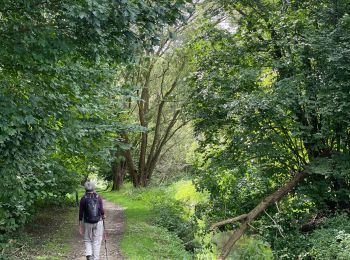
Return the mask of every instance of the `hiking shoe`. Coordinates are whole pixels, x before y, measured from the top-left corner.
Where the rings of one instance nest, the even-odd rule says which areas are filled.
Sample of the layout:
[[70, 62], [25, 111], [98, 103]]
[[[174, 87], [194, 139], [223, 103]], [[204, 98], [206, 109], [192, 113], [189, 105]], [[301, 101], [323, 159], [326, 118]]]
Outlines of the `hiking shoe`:
[[85, 257], [88, 259], [86, 260], [93, 260], [93, 256], [89, 255]]

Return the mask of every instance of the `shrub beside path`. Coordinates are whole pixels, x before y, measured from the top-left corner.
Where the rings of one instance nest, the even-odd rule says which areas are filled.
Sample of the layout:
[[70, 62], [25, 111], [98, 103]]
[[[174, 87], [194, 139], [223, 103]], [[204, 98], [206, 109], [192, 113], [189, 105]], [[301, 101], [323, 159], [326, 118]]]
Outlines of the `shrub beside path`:
[[[107, 246], [108, 258], [109, 260], [124, 259], [120, 251], [119, 247], [119, 243], [123, 232], [124, 224], [124, 209], [118, 205], [108, 201], [103, 200], [105, 213], [106, 217], [105, 222], [105, 226], [107, 233]], [[67, 256], [66, 260], [86, 260], [85, 253], [85, 249], [83, 240], [78, 231], [78, 225], [77, 227], [76, 236], [73, 243], [73, 249], [71, 253]], [[106, 257], [105, 243], [104, 238], [101, 245], [100, 260], [108, 259]]]

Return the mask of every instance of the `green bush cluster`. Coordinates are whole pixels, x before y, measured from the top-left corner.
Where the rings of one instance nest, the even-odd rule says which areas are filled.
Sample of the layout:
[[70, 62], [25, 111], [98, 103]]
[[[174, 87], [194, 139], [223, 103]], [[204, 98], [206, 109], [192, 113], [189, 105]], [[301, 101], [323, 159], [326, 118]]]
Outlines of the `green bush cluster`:
[[195, 231], [194, 226], [189, 219], [182, 218], [183, 210], [183, 206], [179, 203], [175, 201], [171, 202], [167, 201], [166, 203], [157, 205], [153, 207], [154, 218], [153, 219], [153, 223], [158, 226], [163, 227], [172, 232], [176, 234], [183, 242], [187, 251], [193, 251], [195, 247], [194, 234]]
[[58, 164], [53, 164], [53, 165], [36, 173], [29, 173], [26, 175], [17, 175], [14, 179], [12, 175], [2, 177], [7, 179], [11, 178], [11, 182], [8, 185], [7, 189], [3, 191], [0, 197], [2, 202], [0, 205], [0, 234], [12, 232], [25, 224], [30, 218], [35, 211], [35, 206], [43, 204], [54, 204], [58, 205], [64, 203], [71, 203], [71, 200], [67, 198], [67, 194], [74, 192], [79, 183], [80, 177], [77, 173], [69, 172]]
[[[58, 212], [66, 217], [64, 223], [65, 225], [67, 221], [72, 225], [73, 217], [76, 213], [76, 210], [72, 207], [66, 208], [75, 204], [75, 193], [68, 194], [68, 193], [63, 196], [58, 196], [57, 193], [59, 190], [57, 187], [56, 194], [50, 192], [50, 194], [46, 193], [31, 204], [30, 208], [22, 210], [25, 212], [29, 212], [23, 216], [11, 220], [10, 223], [6, 223], [5, 218], [2, 218], [2, 225], [4, 226], [12, 224], [17, 229], [0, 233], [0, 252], [3, 252], [3, 255], [0, 255], [0, 260], [7, 259], [18, 259], [12, 256], [13, 252], [22, 253], [17, 251], [18, 247], [34, 243], [35, 239], [40, 239], [27, 233], [28, 232], [27, 227], [35, 226], [44, 221], [46, 224], [42, 225], [50, 225], [50, 221], [52, 221], [52, 212]], [[58, 237], [64, 237], [71, 229], [55, 229], [57, 233], [59, 231]], [[62, 226], [62, 219], [60, 216], [59, 220], [54, 220], [57, 222], [57, 226]], [[52, 233], [52, 230], [47, 231]], [[64, 215], [69, 214], [68, 217]], [[37, 245], [33, 245], [34, 248]]]
[[269, 260], [273, 259], [273, 255], [272, 251], [270, 247], [267, 243], [262, 240], [257, 239], [253, 238], [243, 238], [239, 243], [237, 248], [233, 250], [229, 257], [232, 259], [247, 260], [255, 259], [264, 260]]
[[162, 227], [175, 234], [181, 239], [187, 251], [193, 252], [198, 245], [199, 242], [195, 239], [196, 225], [194, 214], [194, 207], [208, 198], [206, 194], [197, 192], [191, 181], [187, 180], [180, 180], [167, 186], [132, 189], [127, 189], [127, 195], [131, 198], [138, 201], [142, 201], [151, 207], [152, 224]]
[[[273, 253], [269, 244], [260, 237], [256, 236], [243, 236], [236, 244], [231, 251], [227, 257], [227, 259], [238, 260], [270, 260], [274, 259]], [[232, 231], [220, 231], [211, 233], [205, 232], [199, 232], [196, 234], [199, 241], [201, 241], [201, 247], [196, 250], [196, 258], [205, 260], [210, 259], [217, 259], [218, 255], [221, 253], [222, 249], [232, 234]]]
[[332, 217], [326, 218], [321, 222], [320, 227], [311, 233], [308, 237], [307, 241], [309, 246], [304, 254], [304, 259], [314, 259], [318, 260], [329, 259], [334, 259], [343, 260], [350, 259], [350, 222], [349, 216], [343, 214]]
[[150, 191], [154, 189], [157, 190], [158, 194], [163, 194], [164, 190], [160, 191], [156, 188], [151, 188], [133, 189], [131, 184], [127, 184], [118, 192], [99, 192], [102, 196], [124, 207], [125, 209], [125, 216], [127, 220], [125, 224], [125, 230], [120, 245], [122, 251], [125, 257], [129, 259], [191, 259], [191, 254], [185, 250], [183, 241], [174, 233], [167, 230], [166, 228], [160, 227], [152, 223], [155, 216], [153, 209], [153, 207], [148, 199], [152, 197]]
[[345, 214], [340, 214], [333, 216], [326, 216], [319, 220], [318, 224], [314, 227], [315, 229], [309, 232], [303, 232], [299, 229], [292, 230], [285, 234], [286, 236], [274, 242], [274, 252], [276, 259], [303, 259], [307, 260], [311, 259], [314, 260], [342, 259], [340, 260], [350, 259], [350, 225], [349, 216]]

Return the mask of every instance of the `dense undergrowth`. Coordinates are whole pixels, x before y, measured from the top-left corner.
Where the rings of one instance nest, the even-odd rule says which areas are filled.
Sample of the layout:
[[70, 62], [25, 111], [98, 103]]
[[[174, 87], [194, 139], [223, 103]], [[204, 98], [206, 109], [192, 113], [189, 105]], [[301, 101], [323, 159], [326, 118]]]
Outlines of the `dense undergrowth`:
[[[213, 219], [202, 214], [198, 214], [205, 205], [210, 205], [209, 194], [197, 192], [191, 180], [179, 180], [168, 185], [136, 189], [127, 184], [120, 192], [101, 192], [104, 197], [123, 206], [126, 213], [126, 229], [121, 242], [121, 251], [130, 259], [216, 259], [232, 231], [228, 231], [227, 226], [214, 232], [209, 232], [208, 227], [213, 223]], [[281, 208], [281, 213], [270, 216], [265, 215], [255, 222], [248, 233], [241, 239], [231, 252], [227, 259], [249, 260], [254, 259], [345, 259], [350, 259], [349, 251], [350, 247], [350, 233], [349, 218], [347, 214], [326, 214], [319, 218], [309, 231], [302, 230], [309, 219], [297, 219], [297, 208], [293, 216]]]
[[66, 259], [66, 255], [72, 250], [72, 240], [74, 237], [74, 232], [77, 232], [77, 220], [78, 208], [73, 206], [73, 200], [66, 200], [66, 202], [59, 205], [49, 204], [51, 205], [41, 205], [37, 209], [30, 222], [24, 227], [3, 237], [3, 241], [1, 245], [1, 249], [0, 260], [13, 260], [17, 259], [26, 260], [61, 260]]
[[[209, 217], [199, 213], [206, 205], [210, 205], [210, 194], [197, 192], [191, 180], [178, 180], [167, 185], [136, 189], [127, 183], [120, 192], [98, 191], [103, 197], [124, 207], [125, 211], [125, 226], [120, 246], [123, 255], [128, 259], [217, 259], [224, 244], [232, 233], [226, 227], [209, 233], [208, 228], [213, 220]], [[325, 214], [321, 217], [317, 218], [310, 229], [306, 231], [304, 222], [283, 212], [283, 207], [278, 215], [264, 216], [255, 222], [249, 232], [238, 242], [227, 259], [247, 260], [252, 259], [303, 259], [307, 260], [336, 259], [345, 260], [350, 258], [350, 231], [349, 218], [347, 214]], [[60, 201], [57, 206], [38, 205], [37, 213], [29, 225], [8, 237], [7, 243], [3, 243], [0, 259], [65, 259], [66, 254], [71, 250], [71, 240], [74, 236], [76, 222], [77, 208], [72, 207], [75, 198], [71, 197], [64, 202]]]
[[[120, 246], [123, 255], [129, 259], [191, 259], [191, 254], [185, 250], [184, 244], [178, 236], [174, 233], [170, 232], [165, 228], [160, 225], [156, 225], [154, 221], [157, 218], [154, 210], [152, 204], [156, 200], [164, 200], [164, 189], [133, 189], [127, 185], [119, 192], [100, 192], [101, 195], [107, 199], [120, 205], [125, 208], [125, 228]], [[150, 193], [156, 190], [159, 192], [154, 193]]]
[[[119, 204], [124, 207], [126, 216], [125, 231], [121, 243], [121, 250], [124, 255], [130, 259], [216, 259], [224, 242], [227, 237], [227, 233], [223, 232], [218, 232], [215, 234], [207, 232], [208, 223], [203, 219], [199, 219], [195, 213], [195, 206], [204, 203], [208, 203], [208, 194], [197, 192], [191, 180], [180, 180], [168, 185], [157, 187], [152, 187], [135, 189], [128, 185], [118, 192], [100, 192], [102, 196], [111, 201]], [[254, 237], [245, 237], [229, 257], [233, 259], [253, 259], [250, 257], [258, 257], [258, 259], [272, 259], [272, 253], [267, 243], [260, 240]]]

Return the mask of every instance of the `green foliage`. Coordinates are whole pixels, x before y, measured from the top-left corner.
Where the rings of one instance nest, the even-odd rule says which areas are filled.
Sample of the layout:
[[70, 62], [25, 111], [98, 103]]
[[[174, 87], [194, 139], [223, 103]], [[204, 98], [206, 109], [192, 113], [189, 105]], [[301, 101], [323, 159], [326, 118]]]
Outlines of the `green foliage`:
[[196, 230], [196, 225], [194, 221], [194, 210], [195, 206], [202, 202], [207, 200], [207, 195], [196, 191], [194, 186], [191, 181], [180, 180], [168, 186], [132, 189], [128, 189], [125, 191], [132, 200], [141, 201], [151, 209], [150, 213], [152, 216], [152, 224], [166, 229], [176, 235], [182, 241], [187, 251], [192, 251], [198, 246], [198, 242], [195, 239], [194, 234]]
[[[155, 226], [153, 223], [154, 214], [149, 199], [153, 196], [149, 196], [157, 189], [141, 188], [143, 189], [133, 189], [131, 184], [129, 185], [124, 185], [123, 189], [119, 192], [98, 192], [107, 199], [119, 204], [125, 208], [126, 226], [120, 246], [121, 246], [121, 250], [126, 257], [133, 259], [191, 259], [190, 255], [185, 249], [183, 243], [177, 235], [168, 231], [165, 227]], [[158, 192], [155, 201], [161, 202], [160, 198], [164, 198], [164, 190]]]
[[[209, 19], [194, 38], [189, 50], [192, 55], [193, 75], [187, 79], [193, 95], [187, 107], [188, 114], [193, 120], [199, 146], [194, 164], [196, 168], [196, 184], [200, 190], [209, 190], [211, 204], [204, 205], [196, 211], [202, 216], [208, 216], [212, 221], [247, 213], [262, 199], [286, 183], [294, 173], [304, 171], [309, 174], [291, 197], [302, 205], [296, 205], [285, 199], [282, 217], [277, 208], [271, 209], [270, 215], [280, 214], [279, 223], [272, 228], [282, 241], [277, 225], [291, 235], [300, 233], [289, 225], [294, 218], [299, 227], [308, 220], [311, 212], [337, 211], [349, 207], [349, 181], [348, 177], [350, 113], [348, 84], [350, 72], [349, 4], [348, 0], [338, 1], [229, 1], [211, 1], [235, 31], [231, 31]], [[261, 226], [271, 226], [270, 220], [264, 218]], [[274, 241], [270, 232], [265, 232], [269, 242]]]
[[133, 234], [141, 234], [136, 236], [132, 235], [126, 236], [122, 241], [121, 247], [123, 252], [131, 259], [141, 259], [145, 258], [150, 259], [191, 259], [190, 255], [184, 250], [183, 245], [180, 239], [175, 235], [163, 228], [141, 222], [130, 227], [129, 231]]
[[181, 239], [183, 244], [184, 244], [187, 251], [193, 251], [196, 244], [194, 240], [194, 235], [195, 229], [193, 225], [189, 219], [185, 219], [182, 217], [183, 213], [183, 208], [181, 204], [167, 201], [168, 202], [153, 207], [153, 212], [154, 216], [152, 222], [157, 226], [164, 227], [169, 231], [177, 235]]
[[17, 259], [64, 259], [67, 254], [72, 250], [72, 245], [68, 238], [74, 236], [76, 231], [76, 224], [77, 208], [67, 207], [46, 205], [45, 207], [41, 207], [32, 220], [26, 225], [15, 233], [4, 235], [4, 238], [0, 240], [0, 249], [2, 253], [0, 259], [12, 260]]
[[[155, 226], [160, 227], [169, 232], [174, 236], [181, 241], [183, 247], [188, 251], [192, 252], [199, 246], [199, 242], [195, 238], [195, 232], [197, 232], [197, 224], [194, 217], [194, 207], [199, 203], [207, 200], [207, 195], [196, 191], [191, 181], [180, 180], [168, 186], [156, 187], [152, 187], [132, 189], [130, 183], [125, 185], [120, 193], [105, 193], [108, 199], [111, 195], [119, 203], [127, 208], [126, 211], [128, 221], [137, 225], [141, 222], [146, 222], [148, 226]], [[127, 242], [125, 242], [124, 246], [129, 246]], [[125, 197], [128, 200], [124, 201]], [[144, 234], [139, 235], [144, 237]], [[101, 194], [105, 194], [103, 191]]]
[[323, 224], [320, 229], [315, 230], [310, 236], [308, 241], [310, 246], [309, 252], [304, 255], [313, 259], [339, 259], [344, 260], [350, 258], [350, 234], [349, 217], [345, 215], [341, 215], [336, 217], [327, 219]]
[[298, 228], [285, 233], [286, 237], [282, 240], [276, 240], [274, 243], [274, 253], [277, 259], [296, 259], [294, 258], [303, 259], [349, 259], [349, 224], [349, 219], [348, 215], [342, 214], [343, 215], [328, 216], [318, 220], [316, 225], [310, 233], [301, 232]]
[[170, 187], [170, 191], [174, 194], [174, 198], [175, 200], [180, 202], [183, 207], [183, 213], [182, 213], [184, 217], [191, 217], [195, 212], [195, 207], [199, 204], [208, 202], [209, 193], [205, 191], [201, 192], [197, 191], [194, 184], [191, 180], [180, 180], [178, 181], [173, 183]]
[[[270, 247], [270, 245], [257, 237], [252, 237], [245, 236], [240, 239], [229, 255], [228, 254], [227, 259], [237, 259], [241, 260], [260, 259], [269, 260], [274, 259], [273, 253]], [[220, 252], [232, 233], [231, 231], [227, 232], [219, 232], [214, 234], [206, 233], [202, 238], [202, 248], [198, 249], [196, 253], [196, 259], [216, 259]]]
[[230, 259], [251, 260], [249, 259], [269, 260], [273, 259], [273, 256], [272, 251], [268, 244], [260, 240], [252, 238], [243, 238], [239, 243], [236, 249], [229, 256]]
[[0, 233], [8, 232], [24, 224], [33, 210], [34, 202], [50, 196], [62, 196], [78, 187], [78, 174], [86, 174], [94, 169], [110, 164], [110, 151], [120, 144], [117, 133], [123, 130], [136, 130], [139, 128], [124, 124], [124, 103], [132, 91], [130, 86], [122, 86], [118, 80], [118, 71], [130, 61], [135, 61], [145, 49], [150, 50], [158, 41], [160, 31], [163, 25], [176, 23], [181, 16], [181, 11], [186, 1], [179, 0], [174, 3], [163, 1], [96, 1], [92, 0], [76, 1], [6, 1], [1, 2], [0, 13], [0, 35], [2, 39], [0, 46], [0, 188], [4, 192], [0, 193]]

